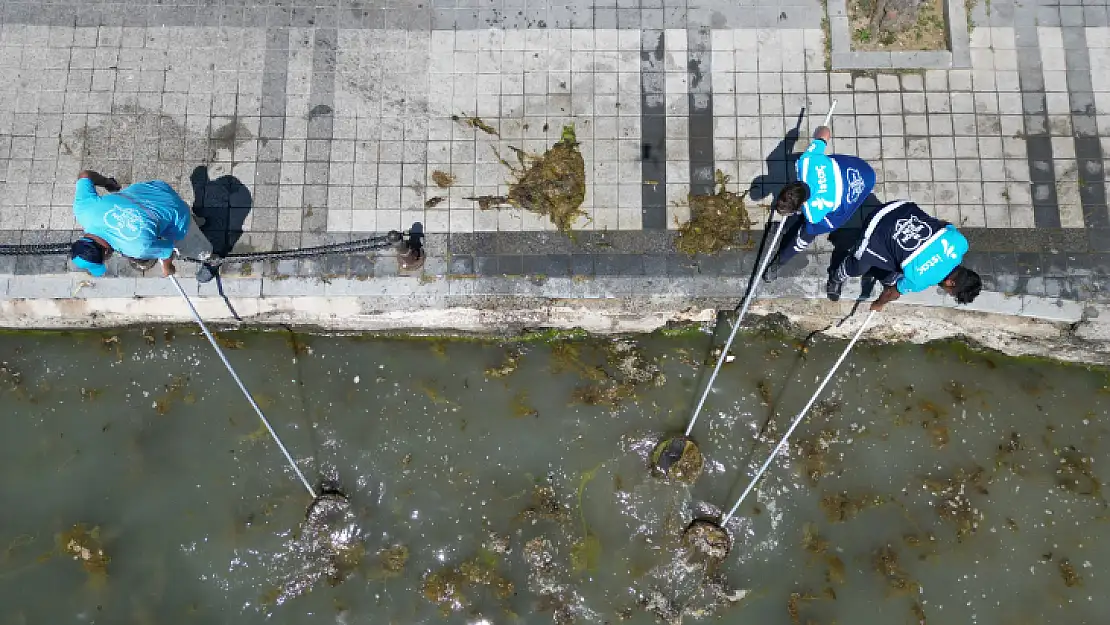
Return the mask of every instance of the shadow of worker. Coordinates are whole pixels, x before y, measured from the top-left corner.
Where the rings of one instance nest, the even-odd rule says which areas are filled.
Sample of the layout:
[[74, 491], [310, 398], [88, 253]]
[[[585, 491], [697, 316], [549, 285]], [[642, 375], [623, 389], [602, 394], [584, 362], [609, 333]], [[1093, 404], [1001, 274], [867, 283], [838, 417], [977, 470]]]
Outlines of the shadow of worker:
[[795, 165], [800, 154], [795, 154], [794, 150], [800, 135], [800, 128], [805, 115], [805, 108], [801, 108], [794, 127], [788, 131], [777, 145], [765, 158], [765, 173], [752, 180], [749, 189], [749, 197], [757, 202], [769, 197], [774, 199], [784, 186], [795, 179]]
[[194, 196], [193, 213], [204, 220], [201, 231], [213, 246], [213, 253], [220, 257], [226, 257], [231, 252], [243, 234], [243, 227], [252, 207], [252, 197], [248, 188], [236, 176], [226, 175], [211, 180], [207, 166], [202, 165], [195, 168], [190, 177]]

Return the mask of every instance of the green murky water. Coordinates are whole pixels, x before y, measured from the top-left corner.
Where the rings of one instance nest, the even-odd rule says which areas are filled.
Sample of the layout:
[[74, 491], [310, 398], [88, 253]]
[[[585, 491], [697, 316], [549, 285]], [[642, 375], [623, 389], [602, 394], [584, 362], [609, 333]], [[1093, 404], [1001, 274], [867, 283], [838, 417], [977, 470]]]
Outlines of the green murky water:
[[951, 347], [860, 345], [761, 486], [729, 526], [737, 542], [719, 572], [693, 566], [677, 553], [681, 530], [693, 517], [730, 504], [844, 345], [819, 337], [802, 353], [800, 339], [753, 335], [743, 338], [717, 383], [696, 432], [707, 470], [692, 488], [651, 479], [645, 461], [657, 439], [682, 428], [695, 401], [710, 344], [708, 336], [515, 344], [226, 333], [228, 355], [311, 479], [336, 479], [351, 496], [359, 540], [330, 579], [298, 548], [297, 533], [309, 499], [206, 343], [189, 328], [97, 334], [0, 335], [0, 399], [4, 406], [0, 445], [0, 624], [15, 623], [594, 623], [711, 622], [734, 623], [1092, 623], [1110, 611], [1110, 600], [1098, 591], [1110, 561], [1110, 516], [1100, 484], [1106, 476], [1108, 405], [1106, 372], [985, 355]]

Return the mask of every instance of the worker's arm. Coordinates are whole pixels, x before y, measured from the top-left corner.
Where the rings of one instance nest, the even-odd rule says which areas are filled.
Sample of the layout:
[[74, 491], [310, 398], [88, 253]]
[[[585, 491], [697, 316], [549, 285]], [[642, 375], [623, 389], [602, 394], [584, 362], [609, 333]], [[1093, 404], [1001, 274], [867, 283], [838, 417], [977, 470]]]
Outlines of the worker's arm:
[[160, 264], [162, 271], [164, 277], [168, 277], [176, 273], [176, 269], [171, 259], [160, 259]]
[[898, 299], [901, 294], [897, 287], [898, 286], [885, 286], [882, 292], [875, 302], [874, 301], [870, 308], [873, 311], [881, 311], [885, 305]]
[[106, 177], [97, 172], [90, 170], [83, 170], [78, 174], [78, 179], [82, 179], [87, 178], [96, 186], [104, 188], [110, 192], [120, 191], [121, 187], [115, 179]]

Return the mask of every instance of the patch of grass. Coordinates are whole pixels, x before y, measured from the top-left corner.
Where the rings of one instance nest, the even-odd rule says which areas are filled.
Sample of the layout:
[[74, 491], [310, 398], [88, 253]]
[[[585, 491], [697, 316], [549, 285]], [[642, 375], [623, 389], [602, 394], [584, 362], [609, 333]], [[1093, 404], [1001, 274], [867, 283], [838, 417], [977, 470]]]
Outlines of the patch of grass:
[[854, 39], [861, 43], [866, 43], [871, 41], [872, 35], [870, 29], [866, 28], [857, 28], [854, 33]]

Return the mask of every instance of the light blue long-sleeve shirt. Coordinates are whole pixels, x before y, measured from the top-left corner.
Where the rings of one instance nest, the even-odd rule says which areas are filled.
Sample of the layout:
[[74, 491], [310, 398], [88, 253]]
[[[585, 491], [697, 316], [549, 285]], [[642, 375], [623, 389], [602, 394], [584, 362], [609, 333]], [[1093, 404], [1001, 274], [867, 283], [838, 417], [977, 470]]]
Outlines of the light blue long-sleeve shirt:
[[118, 192], [100, 195], [90, 178], [82, 178], [77, 181], [73, 208], [77, 221], [86, 232], [102, 238], [120, 254], [134, 259], [168, 259], [173, 255], [175, 241], [184, 240], [191, 218], [189, 207], [170, 185], [160, 180], [133, 184]]

